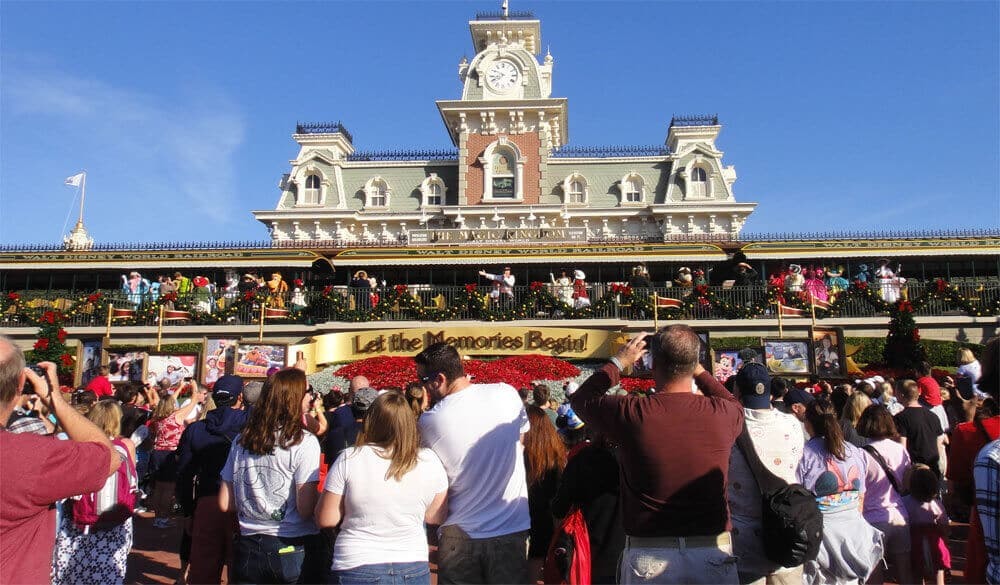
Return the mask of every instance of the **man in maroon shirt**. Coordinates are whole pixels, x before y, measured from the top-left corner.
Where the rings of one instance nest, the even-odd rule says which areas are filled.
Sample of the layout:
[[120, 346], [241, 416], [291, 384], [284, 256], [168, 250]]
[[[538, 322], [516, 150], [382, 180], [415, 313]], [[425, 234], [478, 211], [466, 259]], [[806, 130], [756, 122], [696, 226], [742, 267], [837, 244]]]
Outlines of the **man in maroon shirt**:
[[[640, 334], [628, 342], [609, 363], [592, 375], [570, 398], [571, 405], [582, 420], [611, 437], [620, 445], [621, 496], [624, 526], [627, 537], [621, 572], [622, 583], [738, 583], [738, 573], [732, 549], [726, 491], [730, 452], [743, 426], [743, 410], [733, 396], [699, 364], [700, 341], [696, 332], [686, 325], [671, 325], [654, 334]], [[652, 360], [652, 369], [657, 392], [649, 396], [606, 396], [607, 390], [619, 383], [620, 372], [648, 354]]]
[[65, 498], [98, 490], [103, 486], [107, 477], [116, 471], [121, 461], [108, 438], [102, 431], [63, 400], [60, 392], [50, 390], [58, 387], [55, 365], [46, 361], [39, 364], [46, 372], [48, 380], [43, 379], [26, 367], [23, 354], [8, 338], [0, 336], [0, 423], [6, 423], [21, 393], [26, 378], [71, 439], [63, 442], [52, 437], [27, 434], [13, 434], [0, 427], [0, 528], [0, 583], [49, 583], [56, 529], [54, 503]]

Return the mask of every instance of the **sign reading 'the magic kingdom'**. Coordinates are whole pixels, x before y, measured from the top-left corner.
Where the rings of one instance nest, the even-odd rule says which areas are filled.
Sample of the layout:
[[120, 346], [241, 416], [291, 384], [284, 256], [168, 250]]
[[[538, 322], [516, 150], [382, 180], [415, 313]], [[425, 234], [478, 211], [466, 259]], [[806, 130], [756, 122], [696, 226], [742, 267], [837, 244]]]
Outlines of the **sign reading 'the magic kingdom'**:
[[610, 355], [613, 342], [621, 333], [596, 329], [585, 329], [499, 326], [489, 329], [482, 327], [442, 327], [438, 328], [378, 330], [326, 334], [314, 337], [312, 343], [294, 348], [304, 351], [310, 357], [309, 362], [315, 364], [341, 362], [380, 356], [412, 356], [435, 343], [444, 342], [454, 346], [462, 355], [495, 356], [541, 354], [575, 359], [604, 358]]

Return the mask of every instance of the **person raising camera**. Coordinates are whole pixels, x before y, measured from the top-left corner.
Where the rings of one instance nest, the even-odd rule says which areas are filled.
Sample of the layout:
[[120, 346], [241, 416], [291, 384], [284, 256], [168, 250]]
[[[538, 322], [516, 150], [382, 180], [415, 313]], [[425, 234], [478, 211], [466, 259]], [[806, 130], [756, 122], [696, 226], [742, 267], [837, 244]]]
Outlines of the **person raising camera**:
[[[609, 363], [593, 374], [569, 399], [574, 411], [585, 422], [620, 445], [621, 497], [626, 543], [620, 574], [622, 583], [738, 583], [736, 560], [733, 554], [726, 490], [730, 452], [744, 424], [743, 410], [733, 396], [699, 364], [700, 339], [695, 331], [686, 325], [670, 325], [653, 334], [639, 334], [622, 347]], [[606, 391], [619, 383], [622, 370], [633, 365], [648, 354], [657, 391], [648, 397], [638, 395], [610, 396]], [[694, 384], [700, 392], [691, 392]]]

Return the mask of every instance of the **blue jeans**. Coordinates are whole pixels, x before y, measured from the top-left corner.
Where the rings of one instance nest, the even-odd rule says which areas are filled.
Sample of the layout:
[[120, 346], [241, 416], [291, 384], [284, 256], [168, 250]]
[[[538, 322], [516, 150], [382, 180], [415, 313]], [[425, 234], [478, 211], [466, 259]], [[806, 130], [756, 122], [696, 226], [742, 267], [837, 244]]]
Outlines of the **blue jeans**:
[[234, 583], [316, 583], [321, 581], [320, 562], [320, 553], [321, 543], [317, 534], [293, 538], [259, 535], [240, 535], [236, 537], [232, 570]]
[[334, 578], [332, 582], [342, 585], [359, 585], [366, 584], [389, 585], [430, 585], [430, 572], [428, 562], [395, 563], [385, 563], [365, 565], [345, 570], [334, 571]]

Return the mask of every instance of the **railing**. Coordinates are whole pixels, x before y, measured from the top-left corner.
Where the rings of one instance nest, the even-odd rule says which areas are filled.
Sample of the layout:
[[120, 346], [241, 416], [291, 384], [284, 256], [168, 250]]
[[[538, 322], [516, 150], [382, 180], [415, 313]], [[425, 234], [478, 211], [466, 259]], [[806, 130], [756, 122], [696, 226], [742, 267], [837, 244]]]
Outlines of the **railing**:
[[348, 142], [353, 143], [353, 137], [341, 121], [335, 122], [309, 123], [296, 123], [296, 134], [320, 134], [341, 133], [347, 138]]
[[[564, 322], [581, 319], [650, 320], [652, 313], [616, 291], [612, 283], [592, 283], [587, 286], [592, 309], [586, 316], [570, 311], [566, 315], [557, 305], [549, 304], [528, 286], [515, 286], [512, 295], [494, 294], [490, 284], [477, 286], [473, 295], [463, 286], [408, 285], [400, 298], [394, 296], [394, 285], [378, 289], [356, 289], [343, 286], [332, 287], [326, 291], [309, 291], [304, 294], [305, 306], [293, 306], [291, 295], [285, 295], [280, 304], [269, 298], [268, 305], [281, 305], [290, 310], [289, 319], [276, 319], [267, 323], [312, 323], [374, 320], [400, 322], [441, 318], [451, 321], [512, 319], [540, 319]], [[19, 291], [18, 311], [9, 305], [0, 315], [0, 327], [36, 327], [38, 322], [29, 317], [53, 309], [71, 313], [64, 326], [104, 327], [108, 313], [77, 302], [82, 296], [68, 291]], [[170, 321], [168, 325], [211, 324], [249, 324], [259, 322], [262, 294], [252, 301], [244, 301], [238, 296], [217, 295], [209, 300], [210, 318]], [[660, 319], [705, 320], [735, 318], [716, 304], [700, 303], [689, 288], [659, 287], [635, 291], [638, 296], [655, 293], [662, 297], [689, 301], [681, 311], [661, 309]], [[708, 296], [731, 308], [757, 309], [748, 319], [775, 319], [775, 306], [767, 304], [768, 292], [763, 285], [738, 287], [707, 287]], [[977, 307], [992, 311], [1000, 309], [1000, 279], [980, 279], [952, 284], [960, 297]], [[137, 318], [129, 321], [129, 325], [156, 326], [158, 312], [152, 299], [129, 297], [119, 290], [102, 291], [102, 303], [109, 300], [116, 309], [136, 310]], [[884, 318], [888, 313], [857, 296], [838, 303], [836, 317], [857, 318]], [[954, 303], [940, 298], [928, 298], [914, 313], [918, 316], [952, 316], [969, 314]], [[928, 286], [910, 280], [910, 296], [922, 295]], [[180, 298], [176, 307], [189, 307], [194, 299]], [[561, 291], [553, 285], [545, 284], [548, 291], [558, 298]], [[788, 324], [803, 323], [809, 319], [786, 318]], [[0, 297], [8, 299], [8, 293], [0, 291]]]
[[714, 126], [719, 124], [719, 119], [717, 114], [713, 115], [676, 115], [672, 117], [670, 125], [672, 127], [705, 126]]
[[523, 20], [530, 20], [534, 19], [534, 14], [529, 11], [481, 11], [476, 13], [475, 20], [514, 20], [518, 19]]
[[554, 158], [600, 158], [633, 157], [665, 156], [670, 154], [669, 148], [664, 145], [601, 145], [599, 146], [565, 146], [555, 150], [550, 154]]
[[451, 148], [442, 149], [396, 149], [372, 151], [357, 151], [347, 156], [347, 160], [357, 162], [386, 161], [411, 161], [434, 160], [453, 160], [458, 158], [458, 150]]

